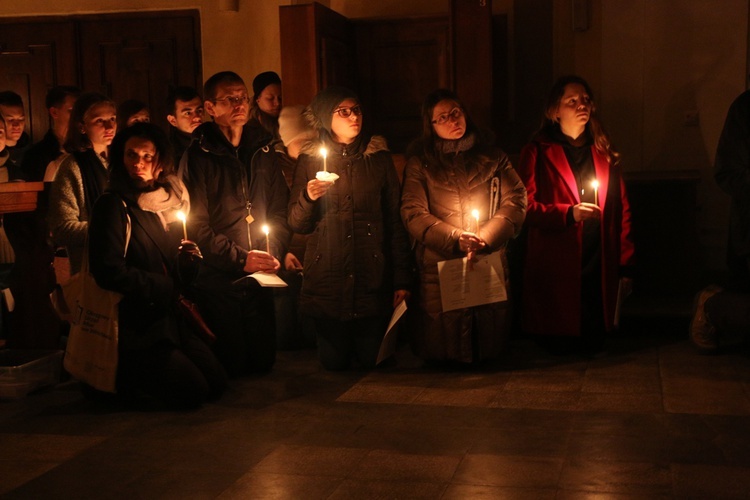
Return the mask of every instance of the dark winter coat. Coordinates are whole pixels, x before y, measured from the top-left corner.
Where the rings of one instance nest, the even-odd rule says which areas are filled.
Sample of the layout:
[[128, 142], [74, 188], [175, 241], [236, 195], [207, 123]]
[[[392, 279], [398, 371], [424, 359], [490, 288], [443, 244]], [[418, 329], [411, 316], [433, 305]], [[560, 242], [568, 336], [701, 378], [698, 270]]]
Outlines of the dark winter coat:
[[[523, 223], [526, 209], [526, 193], [524, 187], [505, 154], [497, 148], [477, 145], [464, 152], [446, 155], [451, 161], [447, 165], [427, 167], [423, 158], [413, 155], [407, 163], [404, 176], [401, 215], [410, 234], [416, 242], [416, 258], [420, 276], [419, 301], [419, 325], [413, 336], [415, 352], [422, 358], [436, 360], [454, 360], [465, 362], [496, 357], [503, 349], [509, 334], [507, 301], [443, 312], [439, 285], [437, 262], [464, 257], [458, 246], [459, 235], [465, 231], [472, 232], [476, 230], [476, 220], [472, 215], [472, 210], [479, 210], [479, 235], [487, 244], [487, 252], [500, 251], [508, 290], [508, 272], [505, 248], [507, 242], [518, 234]], [[490, 217], [490, 200], [493, 177], [499, 179], [499, 198], [494, 216]]]
[[[186, 167], [181, 173], [190, 194], [191, 206], [191, 215], [188, 221], [188, 237], [197, 242], [203, 253], [207, 265], [224, 272], [241, 276], [248, 252], [253, 249], [266, 250], [266, 237], [261, 228], [266, 223], [270, 229], [270, 248], [273, 255], [282, 262], [290, 236], [287, 220], [288, 189], [281, 170], [277, 167], [274, 149], [268, 146], [261, 147], [244, 140], [237, 149], [230, 143], [214, 123], [204, 123], [193, 132], [194, 139], [187, 151]], [[249, 225], [247, 219], [250, 214], [253, 220]]]
[[311, 202], [306, 193], [307, 182], [316, 177], [316, 172], [322, 170], [322, 159], [313, 151], [299, 155], [289, 205], [289, 224], [294, 232], [310, 235], [306, 245], [300, 308], [314, 317], [347, 320], [372, 317], [391, 313], [394, 290], [412, 288], [412, 264], [407, 235], [399, 216], [399, 198], [400, 188], [396, 172], [383, 138], [375, 136], [366, 144], [361, 138], [361, 146], [328, 143], [327, 170], [341, 176], [323, 197]]
[[[519, 174], [526, 185], [529, 204], [526, 222], [528, 233], [523, 270], [523, 304], [522, 318], [524, 330], [533, 334], [577, 336], [581, 334], [582, 244], [582, 223], [568, 224], [568, 210], [581, 201], [575, 177], [561, 145], [544, 138], [523, 147], [519, 167]], [[632, 265], [634, 248], [630, 235], [630, 210], [620, 169], [610, 165], [609, 158], [591, 146], [593, 161], [599, 186], [598, 197], [602, 213], [600, 221], [602, 293], [605, 328], [610, 331], [613, 327], [621, 267]]]
[[[182, 232], [180, 223], [173, 224], [169, 231], [165, 231], [158, 214], [140, 209], [135, 200], [126, 199], [127, 209], [123, 204], [123, 199], [120, 195], [108, 192], [99, 197], [94, 207], [89, 228], [89, 254], [90, 270], [100, 287], [123, 294], [119, 307], [119, 349], [146, 349], [161, 341], [167, 340], [179, 346], [179, 335], [176, 329], [174, 305], [176, 300], [176, 290], [172, 272]], [[126, 229], [130, 214], [131, 234], [125, 257]]]

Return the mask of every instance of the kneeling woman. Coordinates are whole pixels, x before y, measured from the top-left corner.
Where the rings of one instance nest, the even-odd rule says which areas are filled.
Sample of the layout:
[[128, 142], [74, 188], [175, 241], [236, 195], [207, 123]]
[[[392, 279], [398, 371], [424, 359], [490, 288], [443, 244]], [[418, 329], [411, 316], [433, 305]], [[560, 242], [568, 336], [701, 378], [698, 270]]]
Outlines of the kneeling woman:
[[[176, 312], [178, 285], [196, 274], [199, 251], [195, 245], [184, 240], [181, 246], [182, 227], [177, 217], [178, 211], [188, 212], [189, 204], [186, 188], [173, 173], [172, 159], [165, 134], [154, 124], [140, 123], [125, 129], [116, 136], [111, 147], [109, 188], [95, 203], [89, 228], [89, 255], [90, 269], [100, 287], [123, 294], [123, 298], [119, 305], [119, 360], [117, 376], [117, 388], [120, 393], [142, 392], [159, 399], [174, 407], [194, 407], [221, 394], [226, 384], [226, 374], [206, 343], [195, 334]], [[126, 236], [130, 225], [130, 239]]]
[[409, 232], [416, 242], [417, 265], [420, 273], [420, 284], [417, 308], [418, 326], [413, 335], [413, 346], [417, 355], [429, 362], [470, 364], [499, 357], [505, 350], [509, 333], [507, 302], [499, 302], [447, 311], [443, 311], [438, 274], [438, 262], [467, 256], [471, 261], [476, 253], [500, 252], [506, 278], [508, 274], [505, 253], [506, 244], [519, 233], [525, 217], [526, 191], [504, 152], [492, 145], [490, 138], [480, 132], [470, 119], [457, 96], [451, 91], [439, 89], [427, 95], [422, 109], [423, 125], [422, 137], [412, 147], [412, 154], [406, 166], [402, 199], [401, 214]]
[[[298, 234], [311, 234], [306, 244], [300, 309], [315, 319], [319, 357], [322, 365], [329, 370], [346, 370], [354, 359], [361, 368], [374, 368], [391, 310], [408, 297], [412, 282], [411, 261], [407, 235], [399, 216], [399, 184], [397, 174], [383, 138], [362, 133], [363, 115], [357, 96], [347, 88], [330, 87], [317, 94], [310, 105], [308, 114], [321, 142], [309, 142], [299, 157], [290, 198], [289, 225]], [[328, 149], [327, 170], [339, 178], [317, 177], [324, 163], [315, 146], [322, 145]]]

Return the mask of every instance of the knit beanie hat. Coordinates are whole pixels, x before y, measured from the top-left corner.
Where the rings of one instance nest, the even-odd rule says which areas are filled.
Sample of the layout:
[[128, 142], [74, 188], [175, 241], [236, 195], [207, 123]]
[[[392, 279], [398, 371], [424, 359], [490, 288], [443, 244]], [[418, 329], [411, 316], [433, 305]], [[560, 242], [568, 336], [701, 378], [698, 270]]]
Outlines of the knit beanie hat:
[[312, 139], [315, 135], [315, 131], [311, 128], [309, 123], [305, 118], [303, 114], [304, 106], [299, 105], [295, 106], [289, 106], [283, 107], [278, 118], [279, 126], [279, 135], [285, 147], [289, 146], [294, 141], [300, 139]]
[[332, 86], [320, 91], [313, 99], [309, 107], [313, 117], [313, 125], [317, 128], [324, 128], [327, 132], [331, 133], [331, 127], [333, 110], [342, 102], [347, 99], [358, 101], [357, 95], [352, 91], [343, 87]]
[[281, 85], [281, 80], [278, 74], [272, 71], [268, 71], [259, 74], [253, 79], [252, 86], [254, 94], [254, 100], [257, 100], [259, 96], [266, 87], [273, 84]]

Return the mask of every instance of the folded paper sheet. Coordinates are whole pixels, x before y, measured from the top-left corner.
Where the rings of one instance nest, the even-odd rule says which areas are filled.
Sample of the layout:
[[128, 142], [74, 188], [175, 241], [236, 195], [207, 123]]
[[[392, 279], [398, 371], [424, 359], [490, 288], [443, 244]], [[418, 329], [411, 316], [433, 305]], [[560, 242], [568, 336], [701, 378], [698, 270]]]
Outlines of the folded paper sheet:
[[438, 269], [442, 306], [443, 311], [447, 311], [508, 300], [505, 285], [505, 279], [500, 252], [495, 252], [488, 255], [481, 255], [469, 267], [467, 257], [438, 262]]

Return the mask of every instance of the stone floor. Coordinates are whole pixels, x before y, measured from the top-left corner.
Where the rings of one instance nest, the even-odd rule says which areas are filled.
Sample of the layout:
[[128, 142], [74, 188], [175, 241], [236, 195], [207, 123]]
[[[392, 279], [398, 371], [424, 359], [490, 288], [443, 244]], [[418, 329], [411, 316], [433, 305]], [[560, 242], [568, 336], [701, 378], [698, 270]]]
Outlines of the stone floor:
[[512, 359], [505, 366], [474, 371], [440, 371], [423, 367], [404, 346], [397, 354], [397, 364], [373, 372], [328, 373], [320, 369], [313, 351], [282, 352], [271, 375], [234, 381], [224, 399], [192, 412], [134, 411], [104, 406], [83, 399], [75, 381], [13, 401], [0, 401], [0, 497], [13, 499], [158, 498], [346, 499], [395, 498], [420, 499], [493, 498], [552, 499], [750, 498], [750, 354], [742, 345], [716, 356], [698, 356], [684, 338], [685, 324], [672, 325], [633, 325], [609, 340], [604, 353], [595, 357], [551, 356], [526, 339], [515, 339]]

